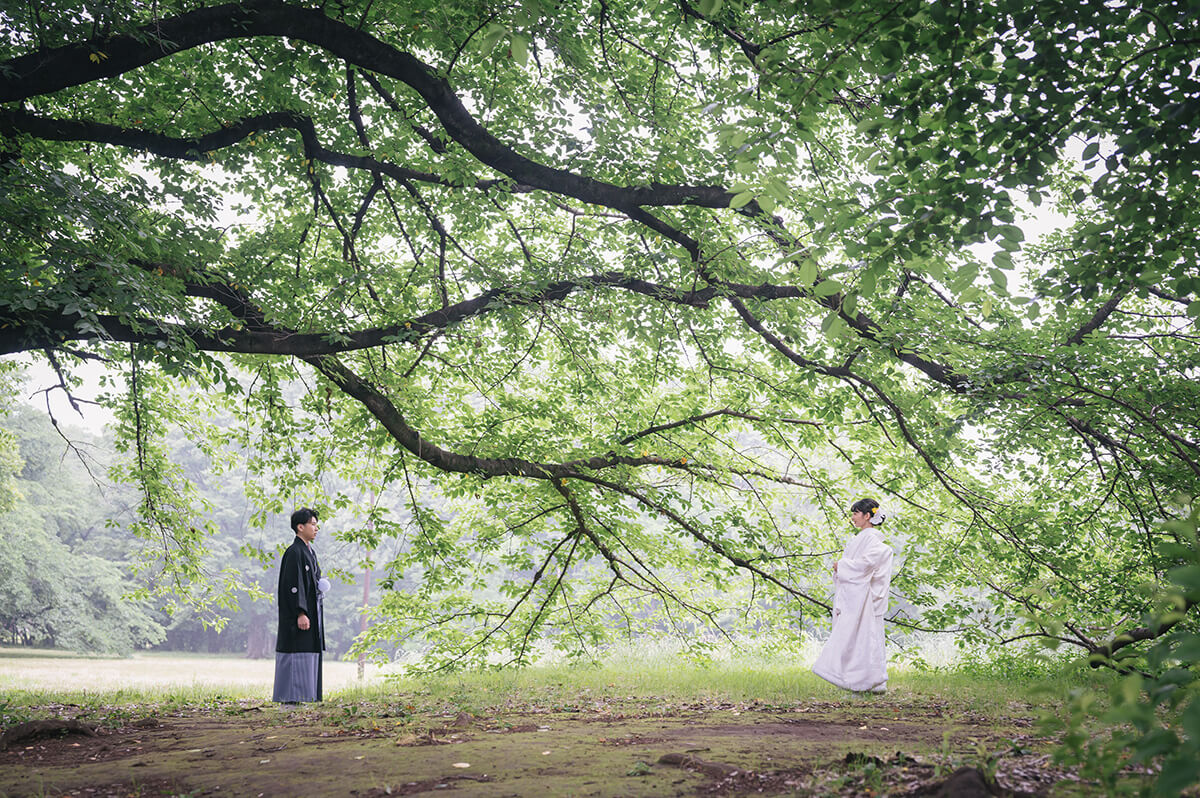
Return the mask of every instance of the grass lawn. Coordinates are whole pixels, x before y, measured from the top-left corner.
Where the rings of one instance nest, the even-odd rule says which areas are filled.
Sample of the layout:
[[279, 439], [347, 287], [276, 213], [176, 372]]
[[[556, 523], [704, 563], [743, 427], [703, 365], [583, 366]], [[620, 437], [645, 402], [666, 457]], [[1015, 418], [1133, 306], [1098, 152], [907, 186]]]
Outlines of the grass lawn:
[[[201, 691], [220, 690], [248, 696], [258, 693], [270, 697], [274, 666], [274, 659], [249, 659], [241, 657], [165, 652], [136, 653], [130, 657], [92, 657], [51, 650], [0, 647], [0, 691], [7, 693], [13, 690], [82, 692], [110, 692], [125, 691], [153, 693], [195, 689]], [[336, 691], [359, 684], [357, 663], [325, 660], [322, 677], [327, 689]], [[368, 684], [380, 681], [381, 668], [367, 664], [365, 680]]]

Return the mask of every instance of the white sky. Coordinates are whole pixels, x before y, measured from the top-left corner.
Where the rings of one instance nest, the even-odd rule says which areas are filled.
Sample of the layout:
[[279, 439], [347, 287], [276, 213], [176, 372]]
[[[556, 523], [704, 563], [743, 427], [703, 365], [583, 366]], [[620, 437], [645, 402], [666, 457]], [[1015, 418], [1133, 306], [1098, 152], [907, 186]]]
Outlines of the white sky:
[[[63, 390], [55, 389], [49, 392], [49, 408], [59, 423], [68, 427], [80, 427], [95, 435], [101, 434], [105, 426], [114, 420], [113, 414], [108, 410], [97, 405], [80, 402], [81, 414], [72, 408]], [[47, 411], [47, 395], [41, 392], [59, 384], [59, 379], [51, 366], [43, 359], [25, 355], [3, 356], [4, 360], [17, 362], [25, 366], [25, 383], [19, 395], [31, 406], [42, 413]], [[94, 401], [101, 389], [98, 381], [107, 369], [102, 363], [89, 362], [74, 367], [71, 372], [82, 380], [82, 384], [71, 392], [76, 398]]]

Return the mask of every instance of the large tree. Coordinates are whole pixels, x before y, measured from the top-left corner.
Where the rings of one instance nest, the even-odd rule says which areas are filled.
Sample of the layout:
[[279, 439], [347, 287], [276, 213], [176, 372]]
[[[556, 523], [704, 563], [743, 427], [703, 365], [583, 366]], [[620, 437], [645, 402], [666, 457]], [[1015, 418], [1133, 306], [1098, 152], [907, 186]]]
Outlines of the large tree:
[[[995, 640], [1035, 634], [1103, 653], [1159, 631], [1137, 626], [1148, 605], [1142, 583], [1160, 581], [1181, 543], [1162, 527], [1200, 488], [1197, 298], [1198, 26], [1186, 3], [757, 2], [610, 0], [589, 3], [408, 1], [47, 3], [4, 2], [0, 95], [4, 294], [0, 298], [0, 353], [36, 352], [61, 373], [65, 390], [79, 361], [102, 357], [127, 377], [110, 395], [129, 454], [127, 477], [143, 489], [143, 529], [182, 580], [196, 579], [197, 521], [160, 443], [165, 424], [185, 424], [215, 457], [223, 442], [248, 455], [267, 512], [316, 495], [315, 475], [330, 468], [410, 498], [411, 521], [399, 526], [378, 514], [351, 535], [372, 548], [386, 534], [405, 543], [388, 576], [413, 581], [386, 597], [376, 636], [423, 635], [459, 657], [501, 647], [522, 660], [540, 633], [582, 653], [612, 629], [665, 622], [685, 632], [696, 620], [728, 629], [738, 611], [823, 613], [828, 549], [855, 492], [873, 492], [902, 517], [908, 556], [896, 584], [925, 610], [923, 628], [964, 628]], [[221, 442], [196, 414], [218, 401], [242, 419], [245, 433]], [[1025, 242], [1034, 209], [1058, 211], [1059, 230]], [[308, 388], [299, 404], [284, 399], [297, 380]], [[432, 513], [429, 496], [458, 503]]]

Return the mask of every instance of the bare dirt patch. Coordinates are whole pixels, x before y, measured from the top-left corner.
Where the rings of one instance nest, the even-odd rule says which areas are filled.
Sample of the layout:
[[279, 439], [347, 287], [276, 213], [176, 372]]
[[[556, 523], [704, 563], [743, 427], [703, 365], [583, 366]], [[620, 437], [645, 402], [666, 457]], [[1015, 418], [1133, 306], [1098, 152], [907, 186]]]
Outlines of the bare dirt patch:
[[880, 794], [904, 795], [934, 788], [965, 760], [987, 759], [1006, 795], [1042, 794], [1063, 775], [1046, 767], [1046, 744], [1028, 735], [1028, 719], [948, 715], [935, 706], [866, 701], [831, 704], [804, 702], [780, 708], [751, 704], [673, 705], [630, 702], [561, 709], [528, 707], [479, 713], [412, 713], [390, 706], [324, 704], [287, 712], [271, 704], [235, 704], [188, 708], [98, 726], [95, 738], [78, 734], [28, 737], [0, 754], [0, 796], [53, 795], [90, 796], [234, 796], [413, 795], [442, 791], [475, 796], [567, 795], [592, 796]]

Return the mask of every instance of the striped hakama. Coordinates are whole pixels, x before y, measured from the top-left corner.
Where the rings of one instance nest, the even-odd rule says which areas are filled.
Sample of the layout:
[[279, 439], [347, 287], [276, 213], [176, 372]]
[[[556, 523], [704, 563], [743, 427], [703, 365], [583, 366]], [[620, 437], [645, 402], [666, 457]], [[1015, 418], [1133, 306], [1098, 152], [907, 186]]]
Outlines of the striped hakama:
[[322, 683], [321, 652], [276, 652], [273, 701], [283, 703], [313, 702], [322, 700]]

